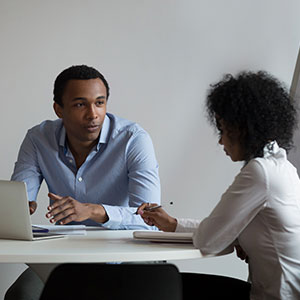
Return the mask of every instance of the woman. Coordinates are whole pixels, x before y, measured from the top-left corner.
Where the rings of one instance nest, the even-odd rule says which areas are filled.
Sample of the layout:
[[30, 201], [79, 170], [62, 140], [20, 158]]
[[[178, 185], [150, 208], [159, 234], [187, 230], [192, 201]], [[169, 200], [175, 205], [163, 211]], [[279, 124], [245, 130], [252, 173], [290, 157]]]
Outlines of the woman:
[[237, 253], [240, 258], [245, 259], [249, 264], [249, 280], [251, 284], [251, 299], [300, 299], [300, 182], [296, 170], [286, 157], [286, 151], [290, 149], [292, 145], [293, 132], [296, 126], [296, 111], [285, 89], [276, 79], [264, 72], [253, 73], [244, 72], [235, 77], [227, 75], [223, 80], [212, 87], [208, 95], [206, 105], [210, 122], [216, 127], [220, 135], [219, 143], [223, 145], [225, 153], [234, 161], [244, 161], [244, 165], [240, 172], [222, 196], [220, 201], [209, 216], [202, 221], [186, 219], [177, 219], [170, 216], [161, 208], [153, 211], [146, 211], [147, 204], [143, 205], [137, 210], [146, 223], [157, 226], [160, 230], [181, 232], [188, 231], [194, 231], [193, 243], [204, 254], [216, 254], [230, 247], [237, 246]]

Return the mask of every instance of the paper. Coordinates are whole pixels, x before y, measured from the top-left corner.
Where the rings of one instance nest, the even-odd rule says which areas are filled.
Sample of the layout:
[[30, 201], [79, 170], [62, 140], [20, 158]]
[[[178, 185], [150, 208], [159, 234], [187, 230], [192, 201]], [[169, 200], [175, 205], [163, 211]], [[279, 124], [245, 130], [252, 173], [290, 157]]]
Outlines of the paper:
[[136, 239], [150, 241], [161, 242], [182, 243], [191, 243], [193, 242], [192, 238], [194, 233], [190, 232], [186, 232], [182, 233], [176, 232], [172, 232], [152, 231], [134, 231], [132, 236]]
[[32, 225], [33, 229], [36, 228], [48, 230], [49, 233], [63, 234], [66, 235], [86, 235], [86, 226], [84, 225], [50, 225], [41, 224], [37, 225]]

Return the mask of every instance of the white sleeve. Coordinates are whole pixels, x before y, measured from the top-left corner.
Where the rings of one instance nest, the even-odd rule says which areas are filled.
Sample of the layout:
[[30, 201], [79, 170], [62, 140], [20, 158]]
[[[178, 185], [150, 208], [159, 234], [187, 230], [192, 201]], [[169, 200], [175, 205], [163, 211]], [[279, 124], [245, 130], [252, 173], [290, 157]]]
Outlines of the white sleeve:
[[177, 226], [175, 231], [178, 232], [195, 232], [197, 229], [200, 223], [200, 221], [199, 220], [191, 219], [177, 219]]
[[246, 165], [236, 177], [232, 184], [222, 196], [220, 201], [209, 216], [201, 222], [194, 235], [194, 245], [204, 254], [217, 254], [229, 247], [233, 248], [233, 244], [244, 229], [259, 212], [264, 207], [266, 200], [268, 186], [266, 173], [262, 165], [256, 160], [252, 160]]

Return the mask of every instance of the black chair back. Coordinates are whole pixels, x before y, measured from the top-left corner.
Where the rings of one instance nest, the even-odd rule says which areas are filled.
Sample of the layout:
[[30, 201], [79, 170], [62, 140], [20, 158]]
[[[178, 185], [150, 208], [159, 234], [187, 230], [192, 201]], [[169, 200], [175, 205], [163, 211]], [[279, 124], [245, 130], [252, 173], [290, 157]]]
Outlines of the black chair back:
[[73, 263], [71, 264], [63, 264], [54, 269], [47, 281], [41, 296], [40, 300], [54, 300], [58, 299], [71, 300], [91, 300], [95, 299], [108, 300], [126, 299], [135, 300], [164, 300], [168, 299], [177, 300], [182, 300], [182, 291], [181, 276], [175, 265], [165, 263], [159, 264], [115, 264]]

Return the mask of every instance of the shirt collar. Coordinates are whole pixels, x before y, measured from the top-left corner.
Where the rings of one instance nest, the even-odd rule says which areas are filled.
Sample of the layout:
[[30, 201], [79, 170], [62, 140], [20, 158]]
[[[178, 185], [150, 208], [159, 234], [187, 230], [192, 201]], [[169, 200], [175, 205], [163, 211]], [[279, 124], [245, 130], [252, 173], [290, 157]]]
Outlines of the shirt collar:
[[106, 114], [104, 120], [100, 134], [99, 140], [98, 144], [105, 143], [107, 143], [109, 138], [110, 121], [109, 117]]
[[264, 148], [263, 150], [264, 152], [264, 157], [267, 157], [275, 155], [280, 149], [276, 141], [272, 141], [268, 143], [267, 143]]
[[[99, 150], [100, 146], [100, 144], [104, 144], [108, 142], [109, 136], [110, 120], [108, 116], [106, 114], [104, 120], [102, 127], [98, 143], [96, 147], [97, 151]], [[65, 128], [63, 125], [62, 127], [59, 140], [59, 145], [63, 147], [66, 154], [67, 149], [66, 138], [66, 133]]]

